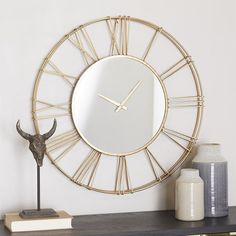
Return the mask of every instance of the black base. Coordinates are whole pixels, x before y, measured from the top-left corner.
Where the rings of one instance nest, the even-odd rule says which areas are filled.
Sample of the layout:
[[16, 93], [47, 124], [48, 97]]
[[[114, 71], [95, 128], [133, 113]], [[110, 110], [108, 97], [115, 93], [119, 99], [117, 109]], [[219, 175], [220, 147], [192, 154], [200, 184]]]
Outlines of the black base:
[[44, 218], [59, 217], [59, 216], [56, 211], [50, 208], [46, 209], [34, 210], [36, 209], [23, 210], [19, 213], [20, 217], [24, 219], [31, 219]]

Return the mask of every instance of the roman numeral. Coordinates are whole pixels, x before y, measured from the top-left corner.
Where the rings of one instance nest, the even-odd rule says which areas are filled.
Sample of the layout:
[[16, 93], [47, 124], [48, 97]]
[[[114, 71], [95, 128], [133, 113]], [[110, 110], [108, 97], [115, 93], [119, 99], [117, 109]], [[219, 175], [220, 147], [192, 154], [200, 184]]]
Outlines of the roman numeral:
[[86, 65], [90, 65], [100, 59], [99, 58], [92, 41], [91, 38], [86, 30], [82, 25], [79, 29], [74, 31], [74, 33], [67, 39], [78, 49], [79, 49]]
[[189, 143], [194, 144], [196, 141], [196, 137], [189, 136], [180, 132], [175, 131], [170, 129], [164, 128], [163, 127], [162, 133], [166, 135], [169, 139], [175, 143], [183, 149], [189, 152], [190, 150], [190, 149], [186, 147], [182, 144], [179, 141], [179, 140], [186, 141]]
[[162, 30], [162, 28], [157, 29], [159, 30], [155, 30], [155, 31], [146, 49], [142, 59], [145, 61], [146, 58], [153, 44], [157, 37], [159, 31], [160, 34]]
[[185, 97], [172, 97], [168, 99], [168, 107], [171, 108], [185, 108], [198, 107], [202, 107], [204, 102], [203, 97], [201, 96], [187, 96]]
[[[86, 180], [87, 180], [86, 187], [91, 188], [96, 174], [96, 171], [98, 167], [101, 156], [101, 153], [94, 150], [93, 149], [76, 171], [72, 177], [72, 180], [82, 185], [84, 185], [82, 182]], [[89, 176], [88, 177], [88, 178], [85, 177]]]
[[130, 18], [129, 16], [128, 16], [122, 16], [124, 17], [120, 17], [117, 19], [111, 19], [111, 18], [107, 20], [106, 21], [109, 33], [111, 38], [111, 42], [110, 55], [117, 55], [115, 54], [123, 55], [127, 55], [128, 53], [129, 30]]
[[81, 138], [80, 137], [77, 131], [73, 129], [73, 130], [68, 131], [58, 135], [46, 141], [47, 153], [51, 154], [51, 153], [56, 151], [61, 150], [61, 151], [58, 155], [54, 160], [54, 162], [57, 162], [62, 159], [65, 155], [67, 153], [78, 143]]
[[[162, 181], [162, 177], [169, 174], [169, 172], [162, 166], [161, 165], [156, 159], [149, 149], [147, 148], [145, 148], [144, 151], [149, 161], [152, 171], [154, 175], [157, 180]], [[159, 173], [161, 169], [162, 173], [163, 171], [163, 174]]]
[[114, 189], [117, 194], [123, 194], [127, 191], [128, 192], [133, 192], [132, 185], [131, 187], [131, 182], [129, 174], [126, 160], [125, 156], [119, 156], [117, 160], [117, 167], [116, 174], [115, 185], [115, 189]]
[[64, 80], [72, 87], [74, 87], [76, 82], [77, 82], [78, 78], [78, 77], [73, 76], [63, 73], [52, 61], [48, 61], [48, 67], [49, 65], [50, 69], [43, 69], [43, 72], [61, 77]]
[[[68, 103], [62, 103], [54, 104], [39, 100], [36, 100], [37, 103], [43, 105], [43, 107], [41, 107], [32, 112], [35, 113], [37, 113], [37, 118], [38, 120], [49, 119], [57, 117], [62, 117], [70, 115], [70, 106], [71, 104], [67, 102]], [[61, 113], [49, 115], [38, 115], [38, 113], [43, 113], [54, 109], [62, 111], [61, 112]]]
[[192, 63], [191, 57], [189, 56], [187, 56], [183, 58], [170, 67], [166, 70], [160, 74], [160, 76], [163, 81], [171, 76], [184, 67], [189, 64]]

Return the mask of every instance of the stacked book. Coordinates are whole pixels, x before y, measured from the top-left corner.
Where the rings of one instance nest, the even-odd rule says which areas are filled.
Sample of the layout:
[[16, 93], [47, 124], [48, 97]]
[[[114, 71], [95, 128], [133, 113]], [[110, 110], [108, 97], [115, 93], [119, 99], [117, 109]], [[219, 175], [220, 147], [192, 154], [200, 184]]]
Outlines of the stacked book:
[[58, 217], [50, 218], [30, 219], [24, 219], [18, 215], [20, 214], [18, 213], [7, 213], [5, 216], [5, 226], [12, 232], [20, 232], [33, 231], [52, 230], [67, 229], [71, 229], [72, 227], [72, 218], [69, 214], [64, 211], [57, 211]]

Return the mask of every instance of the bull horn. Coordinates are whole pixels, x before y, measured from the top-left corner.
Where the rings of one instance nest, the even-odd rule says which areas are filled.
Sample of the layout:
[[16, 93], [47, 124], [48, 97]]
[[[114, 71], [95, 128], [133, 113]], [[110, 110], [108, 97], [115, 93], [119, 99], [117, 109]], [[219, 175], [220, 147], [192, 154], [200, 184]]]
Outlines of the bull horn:
[[16, 127], [17, 131], [24, 139], [29, 140], [30, 140], [32, 136], [29, 134], [24, 132], [20, 127], [20, 120], [18, 120], [16, 124]]
[[56, 129], [57, 125], [57, 122], [55, 118], [54, 121], [52, 128], [46, 133], [44, 134], [43, 135], [44, 140], [46, 140], [50, 138], [54, 133]]

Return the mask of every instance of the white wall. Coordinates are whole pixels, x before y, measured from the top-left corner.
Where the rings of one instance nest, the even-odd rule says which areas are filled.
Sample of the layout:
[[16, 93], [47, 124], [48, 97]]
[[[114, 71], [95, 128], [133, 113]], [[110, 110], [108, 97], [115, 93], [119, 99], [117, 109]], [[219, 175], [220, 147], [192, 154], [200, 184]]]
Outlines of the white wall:
[[[35, 164], [25, 141], [20, 138], [15, 130], [15, 122], [20, 119], [25, 130], [33, 130], [31, 115], [31, 98], [35, 75], [41, 62], [53, 44], [63, 35], [76, 26], [95, 18], [110, 15], [129, 15], [148, 20], [161, 26], [176, 37], [192, 56], [198, 69], [203, 86], [206, 103], [203, 123], [200, 135], [200, 141], [214, 141], [222, 143], [223, 152], [229, 163], [229, 205], [236, 205], [236, 190], [235, 186], [236, 172], [236, 143], [235, 139], [236, 125], [236, 91], [235, 65], [236, 45], [236, 0], [180, 0], [176, 1], [166, 0], [102, 0], [98, 1], [86, 0], [42, 0], [34, 1], [26, 0], [16, 1], [10, 0], [6, 1], [0, 0], [0, 72], [1, 76], [0, 95], [0, 106], [1, 110], [0, 121], [0, 213], [35, 207]], [[86, 190], [78, 187], [57, 171], [46, 158], [42, 172], [42, 206], [66, 210], [72, 214], [84, 214], [165, 209], [173, 207], [172, 188], [174, 178], [160, 185], [136, 194], [124, 196], [118, 196], [106, 195]]]

